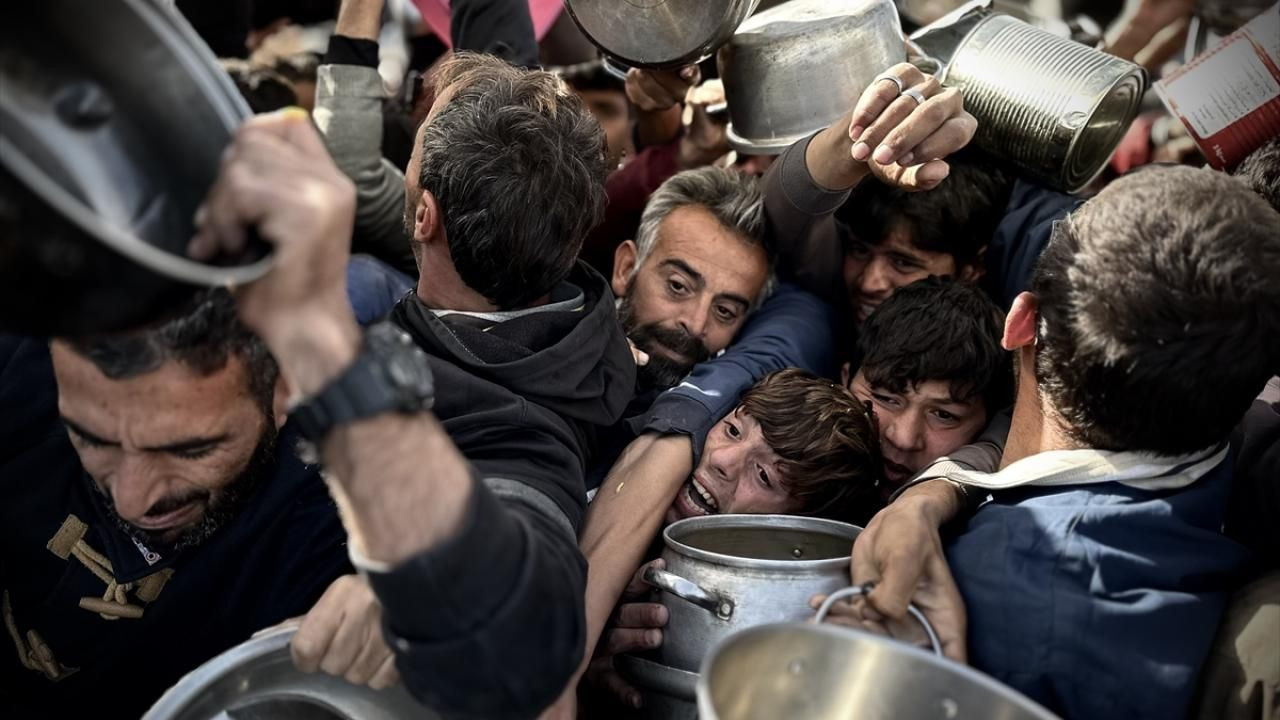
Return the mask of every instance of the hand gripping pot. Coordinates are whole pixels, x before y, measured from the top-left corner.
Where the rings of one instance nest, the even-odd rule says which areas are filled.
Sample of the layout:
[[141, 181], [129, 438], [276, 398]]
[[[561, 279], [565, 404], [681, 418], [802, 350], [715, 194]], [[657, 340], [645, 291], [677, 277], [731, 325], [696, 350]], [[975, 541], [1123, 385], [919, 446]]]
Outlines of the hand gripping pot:
[[697, 63], [714, 53], [755, 9], [760, 0], [566, 0], [566, 7], [586, 37], [610, 58], [630, 66], [658, 69], [673, 69]]
[[865, 89], [877, 75], [907, 58], [896, 8], [891, 0], [792, 0], [750, 17], [718, 53], [718, 66], [724, 84], [730, 119], [728, 142], [740, 153], [761, 155], [778, 154], [798, 140], [824, 128], [851, 110]]
[[440, 716], [418, 704], [401, 685], [379, 691], [363, 686], [354, 686], [340, 678], [321, 673], [305, 673], [295, 668], [288, 645], [295, 631], [292, 627], [266, 632], [221, 654], [188, 674], [158, 700], [141, 720], [436, 720]]
[[188, 24], [171, 6], [152, 0], [45, 0], [7, 3], [0, 9], [0, 329], [38, 334], [67, 334], [113, 330], [149, 320], [170, 309], [201, 286], [247, 284], [267, 272], [270, 262], [259, 243], [243, 256], [212, 265], [185, 258], [185, 249], [193, 233], [193, 217], [218, 171], [221, 153], [248, 112], [232, 83]]
[[831, 594], [812, 623], [769, 624], [748, 629], [723, 640], [711, 651], [701, 667], [696, 690], [700, 720], [774, 720], [778, 718], [892, 720], [1057, 720], [1055, 715], [1011, 689], [981, 673], [942, 657], [939, 640], [922, 612], [910, 605], [911, 615], [922, 624], [934, 653], [863, 631], [820, 623], [836, 600], [870, 591], [867, 587], [853, 587]]
[[666, 571], [648, 568], [643, 579], [661, 592], [661, 602], [668, 608], [669, 618], [662, 647], [658, 651], [658, 663], [677, 670], [696, 671], [711, 645], [729, 634], [756, 625], [808, 618], [812, 612], [808, 602], [814, 595], [830, 593], [848, 583], [850, 549], [861, 528], [837, 521], [786, 515], [717, 515], [679, 520], [664, 529]]

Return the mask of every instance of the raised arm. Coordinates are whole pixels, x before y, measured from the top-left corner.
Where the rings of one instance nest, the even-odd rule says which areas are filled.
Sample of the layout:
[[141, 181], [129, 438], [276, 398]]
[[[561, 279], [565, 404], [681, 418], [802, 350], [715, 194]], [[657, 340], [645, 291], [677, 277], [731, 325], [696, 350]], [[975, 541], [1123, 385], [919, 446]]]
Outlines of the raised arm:
[[[419, 699], [450, 714], [490, 717], [528, 717], [549, 703], [576, 667], [582, 651], [582, 596], [585, 568], [574, 542], [572, 526], [551, 500], [520, 492], [484, 467], [468, 462], [430, 411], [409, 409], [373, 415], [335, 426], [322, 439], [320, 450], [350, 538], [353, 557], [366, 573], [383, 606], [389, 640], [405, 682]], [[361, 335], [345, 296], [346, 251], [356, 196], [349, 180], [336, 168], [304, 113], [288, 112], [254, 118], [238, 131], [203, 209], [190, 253], [200, 259], [243, 246], [249, 226], [275, 247], [275, 263], [268, 276], [242, 289], [238, 299], [243, 320], [267, 342], [296, 397], [311, 397], [325, 389], [351, 366], [361, 348]]]

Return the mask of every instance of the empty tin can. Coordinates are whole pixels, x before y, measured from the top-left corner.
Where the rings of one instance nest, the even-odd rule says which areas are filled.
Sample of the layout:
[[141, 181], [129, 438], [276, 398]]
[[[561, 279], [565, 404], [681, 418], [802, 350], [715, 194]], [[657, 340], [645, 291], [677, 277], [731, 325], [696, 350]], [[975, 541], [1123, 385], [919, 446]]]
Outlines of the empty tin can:
[[966, 109], [979, 121], [974, 144], [1020, 168], [1030, 176], [1054, 188], [1073, 193], [1089, 184], [1101, 171], [1138, 113], [1149, 78], [1140, 66], [1039, 29], [1011, 17], [997, 14], [984, 18], [964, 37], [941, 76], [942, 85], [962, 90]]

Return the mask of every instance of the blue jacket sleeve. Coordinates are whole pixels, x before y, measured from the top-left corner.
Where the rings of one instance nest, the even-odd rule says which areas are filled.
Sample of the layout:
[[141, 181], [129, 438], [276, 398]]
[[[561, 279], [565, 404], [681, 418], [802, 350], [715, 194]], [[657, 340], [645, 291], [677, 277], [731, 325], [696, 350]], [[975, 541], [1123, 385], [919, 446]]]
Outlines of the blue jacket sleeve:
[[1031, 278], [1039, 257], [1050, 239], [1054, 224], [1081, 205], [1081, 199], [1044, 188], [1019, 180], [1015, 184], [1006, 213], [998, 225], [987, 250], [985, 287], [990, 295], [1003, 309], [1008, 310], [1018, 294], [1029, 289]]
[[636, 432], [681, 433], [693, 436], [695, 464], [701, 449], [701, 441], [716, 422], [735, 407], [742, 394], [768, 373], [796, 366], [829, 378], [834, 373], [833, 312], [829, 305], [813, 294], [792, 285], [783, 284], [746, 324], [735, 342], [721, 356], [697, 366], [679, 386], [660, 395], [640, 421]]

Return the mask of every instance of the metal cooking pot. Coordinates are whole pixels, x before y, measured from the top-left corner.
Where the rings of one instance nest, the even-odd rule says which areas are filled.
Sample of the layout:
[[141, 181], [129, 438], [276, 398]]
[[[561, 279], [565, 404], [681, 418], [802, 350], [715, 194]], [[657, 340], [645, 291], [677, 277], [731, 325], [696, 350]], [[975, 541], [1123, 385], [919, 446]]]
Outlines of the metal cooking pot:
[[878, 74], [907, 58], [897, 11], [892, 0], [793, 0], [749, 18], [718, 53], [718, 68], [724, 83], [731, 121], [728, 131], [729, 143], [741, 154], [778, 154], [796, 141], [826, 127], [852, 109], [860, 95]]
[[614, 665], [619, 674], [639, 691], [644, 699], [639, 715], [655, 720], [698, 720], [696, 693], [697, 673], [668, 667], [653, 661], [630, 655], [619, 655], [614, 658]]
[[[778, 718], [886, 720], [1055, 720], [1056, 716], [1011, 689], [970, 668], [941, 657], [934, 639], [935, 655], [883, 637], [844, 627], [806, 623], [789, 623], [751, 628], [724, 640], [705, 658], [696, 689], [701, 720], [774, 720]], [[817, 615], [819, 620], [844, 592], [832, 596]], [[932, 635], [932, 630], [918, 610], [913, 614]], [[859, 594], [864, 588], [850, 588], [846, 594]]]
[[[1145, 70], [1135, 64], [1050, 33], [977, 4], [959, 16], [944, 33], [973, 26], [955, 48], [940, 79], [943, 86], [958, 88], [963, 94], [966, 108], [979, 122], [974, 144], [1014, 165], [1035, 178], [1059, 190], [1074, 192], [1089, 184], [1103, 168], [1139, 111], [1148, 80]], [[933, 53], [930, 40], [927, 28], [911, 37]]]
[[829, 593], [847, 585], [850, 549], [861, 528], [827, 519], [781, 515], [718, 515], [680, 520], [664, 530], [666, 571], [647, 568], [643, 579], [662, 591], [661, 602], [669, 609], [669, 619], [657, 660], [667, 667], [696, 671], [708, 649], [725, 636], [748, 627], [807, 618], [812, 612], [808, 602], [814, 595]]
[[0, 245], [0, 328], [43, 334], [65, 334], [116, 329], [146, 320], [203, 286], [243, 284], [262, 276], [270, 266], [261, 247], [219, 266], [186, 259], [185, 248], [193, 233], [193, 215], [218, 172], [221, 152], [248, 111], [231, 82], [178, 11], [151, 0], [44, 0], [4, 4], [0, 11]]
[[339, 678], [321, 673], [307, 674], [296, 669], [290, 656], [289, 643], [295, 632], [293, 628], [283, 628], [256, 637], [223, 653], [188, 674], [172, 688], [143, 716], [143, 720], [405, 720], [432, 720], [440, 716], [416, 702], [401, 685], [377, 692], [365, 686], [354, 686]]
[[566, 0], [567, 9], [586, 37], [609, 57], [631, 66], [659, 69], [672, 69], [697, 63], [706, 58], [731, 37], [740, 24], [755, 10], [759, 0]]

